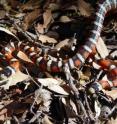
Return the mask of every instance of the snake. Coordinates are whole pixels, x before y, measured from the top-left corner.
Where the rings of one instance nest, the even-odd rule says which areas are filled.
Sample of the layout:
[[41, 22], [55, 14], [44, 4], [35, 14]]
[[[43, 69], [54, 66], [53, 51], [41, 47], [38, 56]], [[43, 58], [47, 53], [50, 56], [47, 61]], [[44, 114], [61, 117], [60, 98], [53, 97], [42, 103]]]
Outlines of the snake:
[[[106, 15], [110, 10], [117, 9], [117, 0], [106, 0], [102, 3], [99, 3], [97, 10], [95, 14], [95, 18], [93, 22], [93, 27], [91, 31], [91, 34], [87, 39], [84, 45], [81, 46], [73, 57], [68, 59], [68, 60], [64, 62], [63, 60], [52, 57], [48, 55], [43, 57], [36, 53], [38, 52], [37, 48], [31, 49], [33, 47], [20, 43], [22, 42], [14, 43], [13, 42], [9, 44], [9, 47], [5, 47], [5, 54], [12, 53], [15, 51], [20, 50], [27, 54], [32, 61], [39, 67], [41, 71], [47, 71], [45, 70], [52, 72], [61, 72], [66, 64], [70, 69], [79, 68], [85, 63], [85, 61], [90, 55], [94, 50], [95, 52], [96, 44], [97, 43], [99, 36], [100, 38], [101, 31], [103, 27], [103, 23]], [[101, 60], [100, 62], [99, 60], [99, 65], [101, 65], [105, 70], [105, 68], [109, 70], [116, 78], [117, 76], [117, 67], [114, 65], [108, 60]], [[10, 57], [9, 61], [16, 62], [17, 60], [13, 58], [14, 57], [10, 54], [11, 57]], [[10, 65], [9, 69], [13, 70]], [[6, 57], [9, 58], [9, 56]], [[11, 72], [13, 72], [12, 70]]]

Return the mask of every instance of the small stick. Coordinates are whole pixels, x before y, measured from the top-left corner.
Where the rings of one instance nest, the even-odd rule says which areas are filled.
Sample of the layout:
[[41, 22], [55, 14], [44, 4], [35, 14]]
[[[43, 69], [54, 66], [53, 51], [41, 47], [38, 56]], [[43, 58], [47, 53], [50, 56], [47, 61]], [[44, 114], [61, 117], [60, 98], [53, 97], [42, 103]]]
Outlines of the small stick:
[[85, 118], [89, 117], [88, 116], [84, 106], [81, 101], [79, 97], [79, 93], [77, 88], [76, 87], [73, 82], [73, 77], [71, 75], [69, 68], [67, 64], [66, 63], [64, 69], [66, 76], [66, 77], [69, 83], [70, 87], [74, 93], [75, 97], [76, 97], [77, 107], [77, 113], [78, 111], [78, 104], [79, 104], [83, 112], [84, 112]]
[[92, 112], [87, 99], [86, 92], [84, 94], [85, 101], [88, 109], [89, 116], [92, 121], [94, 121], [94, 119], [93, 112]]

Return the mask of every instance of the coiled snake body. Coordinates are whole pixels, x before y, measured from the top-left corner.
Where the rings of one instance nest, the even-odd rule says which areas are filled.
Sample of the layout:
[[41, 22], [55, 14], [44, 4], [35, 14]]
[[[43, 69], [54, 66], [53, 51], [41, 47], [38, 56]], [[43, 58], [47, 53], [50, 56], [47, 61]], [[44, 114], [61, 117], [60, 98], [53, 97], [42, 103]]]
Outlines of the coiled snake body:
[[[100, 35], [102, 28], [105, 16], [107, 12], [113, 9], [117, 9], [117, 0], [105, 0], [103, 3], [99, 4], [97, 12], [95, 13], [96, 17], [94, 22], [93, 23], [93, 30], [91, 30], [91, 35], [90, 35], [85, 43], [86, 44], [82, 46], [72, 58], [69, 58], [67, 62], [63, 62], [62, 60], [53, 59], [53, 60], [42, 57], [35, 55], [37, 54], [35, 49], [33, 50], [31, 50], [29, 46], [26, 46], [19, 43], [15, 44], [15, 43], [10, 44], [8, 49], [6, 51], [11, 53], [15, 50], [19, 49], [28, 54], [32, 61], [38, 65], [41, 70], [45, 71], [45, 70], [53, 72], [58, 72], [62, 70], [63, 70], [64, 65], [66, 64], [68, 65], [70, 69], [79, 68], [80, 68], [83, 63], [84, 63], [87, 58], [93, 51], [95, 49], [96, 43]], [[103, 60], [98, 63], [102, 66], [103, 66], [111, 71], [116, 77], [117, 75], [117, 67], [108, 62], [106, 64]]]

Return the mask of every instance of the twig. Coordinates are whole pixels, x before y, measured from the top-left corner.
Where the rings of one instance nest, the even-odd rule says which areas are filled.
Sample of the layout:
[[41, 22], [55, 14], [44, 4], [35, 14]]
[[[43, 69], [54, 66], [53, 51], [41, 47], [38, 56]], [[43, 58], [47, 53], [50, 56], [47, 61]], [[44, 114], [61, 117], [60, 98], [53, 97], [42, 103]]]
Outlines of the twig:
[[15, 116], [13, 116], [13, 117], [17, 124], [21, 124], [17, 117]]
[[89, 116], [92, 121], [94, 121], [95, 120], [93, 114], [93, 113], [89, 105], [89, 101], [88, 103], [86, 92], [84, 92], [84, 96], [86, 104], [88, 111]]
[[66, 76], [66, 77], [69, 83], [70, 87], [74, 93], [75, 97], [76, 97], [77, 107], [77, 113], [78, 111], [78, 104], [79, 104], [85, 116], [86, 119], [88, 116], [84, 106], [81, 101], [79, 95], [78, 89], [76, 87], [73, 82], [73, 77], [72, 77], [70, 72], [69, 67], [66, 63], [64, 69]]

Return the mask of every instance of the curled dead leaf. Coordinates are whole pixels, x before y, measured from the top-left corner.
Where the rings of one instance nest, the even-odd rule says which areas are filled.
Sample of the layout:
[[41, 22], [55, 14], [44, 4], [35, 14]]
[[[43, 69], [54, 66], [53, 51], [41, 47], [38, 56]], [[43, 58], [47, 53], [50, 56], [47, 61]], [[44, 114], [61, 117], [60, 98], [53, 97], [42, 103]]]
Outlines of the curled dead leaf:
[[54, 48], [58, 50], [65, 46], [68, 46], [69, 44], [69, 39], [64, 39], [66, 40], [61, 41], [57, 44], [56, 44]]
[[39, 37], [39, 40], [43, 43], [57, 43], [57, 40], [53, 39], [55, 38], [50, 38], [50, 37], [46, 35], [42, 35], [42, 33]]
[[44, 86], [46, 86], [51, 90], [60, 94], [67, 95], [69, 94], [60, 86], [60, 82], [55, 79], [51, 78], [47, 78], [43, 79], [39, 78], [38, 81]]
[[65, 16], [61, 16], [60, 19], [61, 22], [70, 22], [71, 20], [69, 17]]
[[0, 31], [2, 31], [12, 36], [19, 41], [20, 41], [18, 37], [14, 35], [11, 31], [3, 27], [0, 27]]

